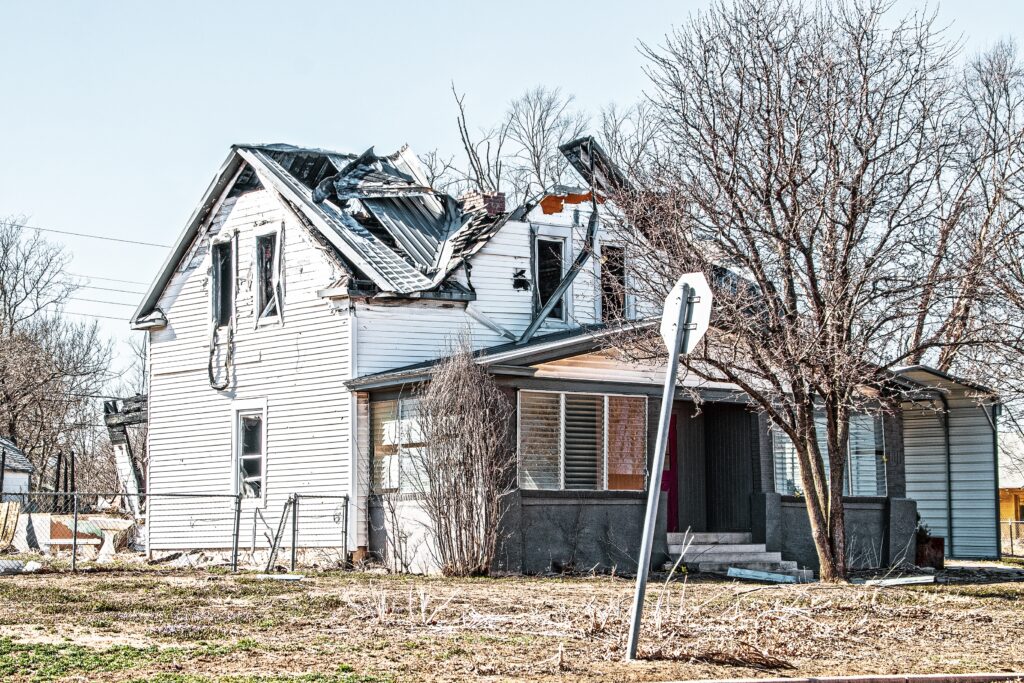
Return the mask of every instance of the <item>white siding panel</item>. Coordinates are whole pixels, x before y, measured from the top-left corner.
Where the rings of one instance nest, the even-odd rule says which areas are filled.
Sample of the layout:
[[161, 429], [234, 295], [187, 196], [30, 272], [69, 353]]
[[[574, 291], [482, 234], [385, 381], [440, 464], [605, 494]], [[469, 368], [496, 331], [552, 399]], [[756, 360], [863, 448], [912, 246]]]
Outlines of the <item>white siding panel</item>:
[[[949, 465], [947, 478], [946, 448], [941, 403], [937, 400], [932, 409], [916, 404], [904, 403], [904, 438], [907, 490], [909, 496], [917, 501], [920, 515], [935, 535], [946, 537], [947, 555], [964, 558], [991, 558], [998, 557], [996, 473], [994, 424], [991, 419], [991, 402], [981, 402], [971, 389], [922, 371], [909, 373], [914, 380], [946, 390], [949, 411]], [[950, 498], [952, 502], [952, 544], [948, 520]]]
[[[207, 235], [199, 240], [158, 303], [169, 319], [167, 328], [151, 332], [150, 449], [149, 491], [203, 493], [212, 497], [203, 499], [149, 499], [149, 546], [156, 551], [185, 548], [230, 548], [234, 499], [213, 496], [233, 493], [233, 406], [237, 400], [266, 400], [265, 500], [244, 500], [241, 522], [241, 547], [249, 547], [256, 509], [275, 524], [289, 494], [344, 495], [349, 489], [350, 397], [342, 382], [351, 377], [349, 358], [349, 316], [332, 310], [315, 293], [339, 276], [333, 265], [281, 208], [273, 196], [261, 189], [224, 202], [210, 232], [237, 231], [236, 315], [231, 384], [225, 392], [212, 389], [207, 376], [210, 347], [210, 313]], [[254, 308], [256, 235], [280, 225], [284, 221], [282, 260], [284, 295], [283, 322], [256, 326]], [[304, 545], [340, 545], [343, 536], [336, 509], [341, 501], [303, 500], [300, 506], [300, 542]], [[266, 545], [260, 532], [257, 545]], [[226, 347], [222, 340], [218, 361]]]

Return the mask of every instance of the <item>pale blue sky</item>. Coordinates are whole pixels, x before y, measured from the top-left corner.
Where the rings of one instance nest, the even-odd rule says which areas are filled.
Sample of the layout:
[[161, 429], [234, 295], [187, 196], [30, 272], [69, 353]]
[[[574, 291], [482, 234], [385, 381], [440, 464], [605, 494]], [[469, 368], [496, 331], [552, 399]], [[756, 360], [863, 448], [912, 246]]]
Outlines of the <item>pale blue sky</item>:
[[[281, 142], [359, 152], [372, 145], [386, 153], [407, 142], [419, 153], [436, 147], [454, 154], [459, 149], [450, 81], [466, 92], [471, 124], [494, 122], [511, 98], [533, 85], [561, 86], [590, 111], [612, 101], [627, 105], [641, 95], [645, 84], [636, 41], [658, 42], [665, 32], [707, 2], [654, 0], [570, 2], [279, 2], [0, 2], [0, 215], [27, 215], [32, 225], [169, 244], [174, 240], [233, 142]], [[69, 270], [79, 274], [149, 282], [165, 257], [162, 250], [51, 234], [76, 257]], [[950, 0], [938, 6], [941, 17], [973, 52], [1002, 37], [1018, 37], [1024, 17], [1024, 1]], [[132, 308], [75, 301], [71, 311], [127, 318]], [[80, 296], [136, 304], [139, 295], [86, 289]], [[122, 339], [128, 337], [127, 324], [104, 319], [104, 329]], [[92, 285], [141, 291], [145, 286], [93, 280]], [[896, 7], [903, 12], [922, 4], [901, 0]]]

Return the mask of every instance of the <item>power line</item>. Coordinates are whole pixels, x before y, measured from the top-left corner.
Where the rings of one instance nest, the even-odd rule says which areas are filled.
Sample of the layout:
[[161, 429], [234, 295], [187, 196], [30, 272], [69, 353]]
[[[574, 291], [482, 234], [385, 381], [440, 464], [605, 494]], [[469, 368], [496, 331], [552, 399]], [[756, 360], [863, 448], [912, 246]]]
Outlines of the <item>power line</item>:
[[69, 300], [105, 304], [135, 308], [137, 308], [135, 304], [96, 299], [73, 297], [68, 297]]
[[148, 285], [148, 282], [127, 280], [96, 276], [94, 275], [88, 275], [73, 273], [67, 273], [65, 274], [71, 277], [83, 278], [89, 280], [100, 280], [120, 283], [142, 285]]
[[130, 318], [126, 317], [122, 317], [102, 315], [94, 314], [83, 313], [65, 310], [61, 313], [80, 316], [84, 317], [99, 318], [119, 321], [122, 322], [128, 322]]
[[112, 288], [103, 287], [88, 285], [78, 285], [79, 288], [84, 289], [90, 289], [113, 292], [142, 295], [146, 293], [140, 291]]
[[46, 232], [87, 238], [122, 243], [144, 246], [169, 249], [171, 245], [135, 240], [125, 239], [92, 234], [61, 230], [21, 224], [18, 227], [31, 229], [42, 232]]

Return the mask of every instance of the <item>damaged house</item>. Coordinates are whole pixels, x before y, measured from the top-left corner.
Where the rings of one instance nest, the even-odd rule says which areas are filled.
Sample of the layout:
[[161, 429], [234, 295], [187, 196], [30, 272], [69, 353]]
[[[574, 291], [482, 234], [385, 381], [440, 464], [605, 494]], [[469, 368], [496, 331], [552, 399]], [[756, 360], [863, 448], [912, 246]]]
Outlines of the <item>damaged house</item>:
[[[505, 208], [501, 195], [454, 198], [434, 190], [409, 148], [387, 156], [346, 154], [281, 145], [240, 145], [233, 147], [132, 319], [134, 329], [148, 330], [150, 380], [147, 488], [152, 493], [208, 493], [209, 501], [153, 497], [147, 504], [148, 551], [155, 554], [192, 548], [229, 549], [234, 532], [233, 502], [214, 497], [241, 494], [241, 547], [266, 547], [270, 536], [256, 530], [275, 526], [289, 495], [334, 497], [315, 534], [304, 532], [298, 543], [355, 552], [394, 553], [381, 499], [388, 493], [415, 507], [403, 464], [414, 448], [415, 391], [461, 333], [469, 336], [479, 361], [515, 398], [519, 472], [496, 563], [501, 570], [534, 573], [567, 568], [635, 570], [662, 376], [661, 370], [629, 364], [604, 347], [605, 320], [615, 313], [641, 319], [659, 312], [633, 294], [630, 253], [591, 214], [616, 173], [594, 142], [586, 137], [562, 148], [580, 176], [580, 188], [556, 188], [526, 205]], [[855, 566], [879, 566], [902, 561], [912, 553], [918, 509], [937, 533], [949, 530], [947, 552], [968, 558], [998, 555], [994, 445], [996, 398], [920, 367], [905, 373], [929, 411], [908, 404], [906, 416], [864, 417], [852, 429], [847, 518]], [[708, 570], [730, 565], [789, 571], [817, 565], [790, 445], [757, 414], [735, 386], [705, 383], [687, 388], [701, 395], [699, 410], [682, 385], [676, 398], [655, 554], [656, 562], [672, 559], [687, 528], [697, 533], [686, 560]], [[426, 542], [409, 544], [413, 570], [432, 569]], [[429, 534], [411, 512], [405, 535]]]

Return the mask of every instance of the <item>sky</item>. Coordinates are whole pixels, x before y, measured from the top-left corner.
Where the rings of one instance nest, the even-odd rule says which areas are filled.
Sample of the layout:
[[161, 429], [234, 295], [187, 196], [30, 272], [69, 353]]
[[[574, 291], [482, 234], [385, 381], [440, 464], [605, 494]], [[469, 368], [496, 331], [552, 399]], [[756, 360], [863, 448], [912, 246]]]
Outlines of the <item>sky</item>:
[[[471, 126], [495, 123], [513, 97], [538, 84], [575, 94], [579, 108], [592, 112], [611, 102], [627, 105], [642, 97], [646, 85], [638, 41], [659, 44], [666, 33], [708, 2], [653, 0], [566, 2], [272, 2], [58, 2], [0, 0], [0, 216], [20, 216], [31, 226], [167, 245], [174, 241], [233, 143], [282, 142], [358, 153], [371, 146], [387, 154], [407, 143], [420, 154], [435, 148], [448, 155], [460, 152], [451, 85], [464, 92]], [[72, 258], [68, 272], [91, 278], [76, 297], [118, 303], [70, 302], [68, 311], [100, 321], [104, 332], [118, 341], [116, 367], [127, 364], [128, 318], [168, 253], [165, 248], [50, 233], [45, 237], [63, 244]], [[963, 35], [965, 52], [975, 52], [1002, 38], [1018, 38], [1024, 24], [1024, 3], [1005, 0], [952, 0], [933, 6], [952, 35]], [[897, 13], [924, 7], [922, 3], [896, 0]]]

